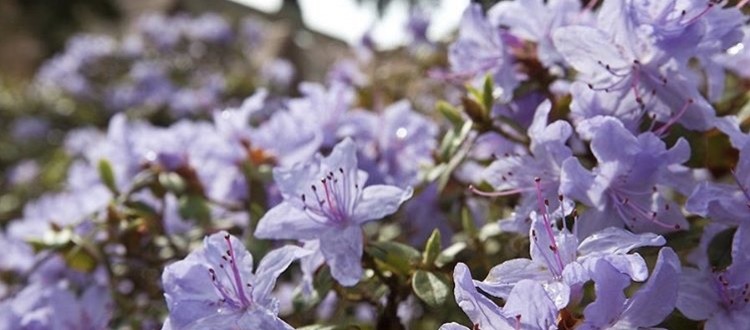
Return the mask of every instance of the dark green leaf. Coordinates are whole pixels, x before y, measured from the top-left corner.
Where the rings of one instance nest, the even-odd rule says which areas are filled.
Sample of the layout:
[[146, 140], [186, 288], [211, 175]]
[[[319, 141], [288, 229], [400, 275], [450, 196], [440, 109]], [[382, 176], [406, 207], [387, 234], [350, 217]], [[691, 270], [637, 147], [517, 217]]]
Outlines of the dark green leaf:
[[386, 269], [403, 276], [408, 276], [414, 268], [421, 260], [421, 255], [419, 251], [407, 245], [395, 242], [385, 241], [383, 242], [375, 242], [368, 245], [366, 249], [367, 253], [373, 257]]
[[179, 212], [181, 216], [186, 219], [192, 219], [201, 222], [205, 223], [209, 221], [211, 217], [210, 209], [207, 204], [205, 199], [198, 195], [192, 194], [180, 196], [179, 203]]
[[485, 113], [489, 113], [492, 108], [494, 103], [494, 99], [493, 95], [494, 85], [492, 77], [488, 74], [485, 78], [483, 89], [483, 97], [482, 99], [485, 111]]

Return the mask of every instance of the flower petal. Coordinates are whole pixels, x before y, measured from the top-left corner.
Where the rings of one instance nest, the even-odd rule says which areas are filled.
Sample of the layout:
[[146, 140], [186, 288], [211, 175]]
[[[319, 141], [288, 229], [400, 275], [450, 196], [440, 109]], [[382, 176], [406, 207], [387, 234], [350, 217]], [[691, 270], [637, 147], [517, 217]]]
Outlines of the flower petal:
[[330, 227], [313, 220], [302, 210], [285, 201], [269, 210], [260, 220], [254, 234], [257, 238], [268, 239], [297, 239], [301, 240], [308, 239], [316, 239], [325, 231]]
[[270, 251], [261, 261], [256, 271], [252, 294], [255, 302], [264, 306], [269, 306], [272, 299], [268, 297], [275, 286], [275, 282], [282, 272], [286, 270], [293, 261], [302, 257], [309, 255], [313, 252], [296, 246], [289, 245]]
[[665, 247], [660, 250], [655, 267], [650, 278], [629, 300], [627, 305], [621, 316], [622, 321], [626, 322], [629, 328], [645, 328], [652, 327], [663, 321], [674, 309], [678, 294], [679, 281], [674, 280], [680, 276], [681, 268], [679, 258], [671, 248]]
[[356, 206], [352, 217], [354, 221], [361, 224], [368, 221], [380, 219], [388, 215], [395, 213], [403, 202], [411, 198], [413, 191], [411, 187], [404, 189], [395, 186], [385, 185], [374, 185], [364, 188], [361, 198]]
[[586, 238], [578, 247], [578, 251], [581, 255], [596, 254], [622, 254], [627, 253], [634, 249], [645, 246], [659, 246], [663, 245], [667, 242], [662, 236], [650, 233], [636, 234], [620, 228], [610, 227], [595, 233]]
[[358, 283], [363, 274], [363, 270], [361, 264], [361, 259], [363, 251], [362, 230], [358, 225], [354, 225], [341, 229], [337, 228], [333, 228], [325, 232], [320, 239], [320, 248], [330, 268], [332, 276], [343, 286], [352, 286]]

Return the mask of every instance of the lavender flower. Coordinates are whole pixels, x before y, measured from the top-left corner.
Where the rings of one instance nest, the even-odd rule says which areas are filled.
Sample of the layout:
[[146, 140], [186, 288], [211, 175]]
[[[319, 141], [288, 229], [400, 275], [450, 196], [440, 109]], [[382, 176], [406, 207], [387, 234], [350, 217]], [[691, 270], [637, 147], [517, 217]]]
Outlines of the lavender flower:
[[[647, 110], [656, 120], [667, 123], [678, 122], [690, 129], [705, 130], [713, 127], [714, 112], [711, 106], [700, 94], [695, 83], [681, 71], [682, 63], [667, 65], [680, 55], [675, 53], [681, 47], [674, 47], [667, 49], [659, 48], [657, 37], [649, 34], [653, 27], [642, 21], [643, 10], [637, 6], [644, 4], [639, 1], [625, 2], [604, 2], [597, 15], [597, 27], [583, 26], [569, 26], [558, 28], [553, 34], [554, 44], [566, 61], [582, 75], [582, 80], [588, 83], [591, 88], [609, 97], [620, 99], [632, 99], [638, 106], [631, 108], [632, 101], [622, 102], [626, 109], [610, 109], [620, 113], [638, 112], [642, 117]], [[676, 31], [693, 28], [698, 18], [681, 16], [678, 12], [668, 17], [675, 17]], [[695, 45], [695, 40], [686, 37], [683, 41], [691, 45]]]
[[512, 259], [492, 268], [486, 279], [476, 284], [486, 292], [498, 297], [504, 298], [508, 297], [513, 287], [520, 281], [526, 279], [542, 283], [557, 307], [561, 309], [567, 306], [572, 296], [577, 298], [581, 293], [582, 285], [590, 279], [595, 271], [596, 262], [603, 260], [609, 263], [619, 271], [637, 281], [644, 281], [647, 276], [646, 264], [642, 257], [636, 253], [628, 253], [633, 249], [644, 246], [659, 246], [665, 243], [664, 237], [653, 234], [642, 234], [638, 235], [616, 228], [611, 227], [596, 233], [579, 242], [579, 240], [574, 233], [565, 228], [558, 230], [553, 226], [549, 216], [545, 214], [534, 218], [529, 235], [531, 239], [530, 253], [531, 259]]
[[513, 58], [508, 49], [508, 44], [503, 38], [501, 30], [497, 27], [492, 25], [483, 14], [481, 8], [477, 3], [466, 9], [461, 20], [458, 39], [450, 46], [449, 55], [449, 61], [451, 65], [451, 70], [459, 77], [479, 83], [483, 81], [486, 74], [491, 75], [499, 93], [500, 100], [509, 101], [518, 82], [513, 65]]
[[[454, 270], [454, 277], [455, 287], [454, 291], [456, 302], [464, 311], [472, 322], [472, 329], [549, 329], [554, 327], [558, 309], [540, 284], [530, 280], [525, 280], [518, 282], [508, 296], [505, 306], [501, 308], [489, 299], [478, 292], [472, 279], [468, 267], [462, 263], [458, 263]], [[456, 330], [469, 328], [453, 323], [449, 323], [440, 327], [441, 330]]]
[[585, 125], [579, 125], [579, 134], [586, 138], [591, 138], [591, 149], [598, 162], [597, 167], [592, 171], [583, 168], [578, 159], [570, 158], [563, 163], [560, 189], [562, 193], [592, 207], [582, 215], [580, 234], [584, 237], [598, 230], [612, 226], [620, 227], [624, 226], [638, 232], [652, 232], [663, 233], [687, 228], [688, 224], [676, 205], [665, 198], [658, 186], [676, 187], [681, 185], [670, 180], [670, 167], [687, 161], [689, 154], [688, 142], [681, 138], [670, 150], [655, 134], [649, 132], [634, 136], [626, 130], [620, 121], [611, 117], [603, 118], [599, 117]]
[[184, 259], [166, 267], [162, 276], [165, 296], [170, 312], [163, 329], [247, 328], [270, 329], [291, 329], [293, 328], [277, 317], [278, 303], [274, 297], [270, 296], [278, 276], [295, 260], [307, 254], [306, 250], [293, 246], [286, 246], [268, 253], [253, 273], [253, 258], [238, 239], [223, 231], [204, 238], [203, 248], [192, 252]]
[[574, 0], [561, 0], [545, 2], [541, 0], [516, 0], [499, 2], [487, 12], [488, 19], [493, 25], [508, 27], [510, 33], [522, 39], [535, 42], [539, 59], [546, 67], [562, 62], [562, 58], [555, 48], [552, 39], [552, 32], [560, 27], [574, 23], [581, 24], [586, 23], [588, 16], [585, 12], [581, 12], [581, 2]]
[[361, 259], [363, 246], [363, 235], [360, 226], [365, 222], [380, 219], [395, 212], [404, 201], [411, 197], [412, 192], [411, 188], [403, 189], [393, 186], [381, 185], [364, 186], [367, 179], [366, 173], [357, 169], [356, 147], [352, 139], [346, 139], [335, 146], [329, 157], [318, 156], [310, 162], [299, 164], [291, 168], [274, 168], [274, 178], [284, 198], [283, 202], [269, 210], [260, 220], [254, 235], [259, 238], [309, 240], [319, 240], [321, 251], [331, 269], [332, 276], [343, 285], [350, 286], [356, 284], [362, 275]]
[[706, 330], [742, 328], [750, 321], [750, 303], [750, 290], [750, 279], [748, 270], [750, 266], [747, 250], [750, 239], [750, 227], [743, 225], [738, 228], [732, 243], [732, 264], [727, 268], [723, 270], [718, 269], [712, 270], [707, 267], [696, 268], [685, 267], [680, 278], [680, 288], [676, 306], [687, 318], [694, 320], [706, 320], [705, 326]]
[[323, 136], [323, 147], [332, 147], [340, 138], [338, 130], [345, 113], [350, 109], [354, 100], [354, 91], [348, 86], [334, 82], [328, 89], [321, 85], [312, 83], [301, 83], [300, 90], [305, 97], [289, 100], [288, 105], [289, 110], [292, 115], [304, 121]]
[[748, 215], [750, 215], [750, 184], [750, 143], [746, 143], [741, 149], [739, 161], [737, 165], [732, 171], [731, 175], [734, 182], [730, 184], [703, 182], [698, 185], [686, 203], [686, 208], [689, 212], [706, 217], [710, 217], [713, 221], [724, 224], [735, 225], [740, 225], [748, 223]]
[[[558, 192], [560, 183], [560, 173], [563, 161], [571, 157], [572, 153], [565, 143], [572, 134], [572, 128], [567, 122], [559, 121], [549, 124], [547, 118], [551, 110], [551, 105], [550, 101], [545, 101], [538, 107], [534, 116], [534, 120], [528, 130], [528, 135], [532, 138], [531, 155], [521, 155], [507, 153], [498, 157], [483, 173], [483, 178], [497, 190], [489, 193], [480, 192], [474, 189], [479, 194], [489, 196], [503, 196], [521, 194], [521, 199], [513, 215], [500, 221], [500, 225], [503, 230], [523, 233], [528, 232], [530, 223], [529, 215], [537, 206], [536, 183], [540, 186], [543, 199], [549, 202], [552, 209], [559, 208]], [[538, 177], [539, 182], [535, 182]]]
[[66, 287], [66, 282], [63, 281], [52, 285], [40, 283], [31, 284], [18, 293], [13, 299], [0, 303], [0, 320], [0, 329], [43, 329], [62, 330], [85, 329], [106, 329], [112, 316], [113, 302], [106, 287], [98, 285], [91, 285], [78, 297]]
[[648, 281], [634, 294], [630, 298], [626, 298], [623, 291], [630, 283], [630, 279], [610, 264], [604, 261], [597, 262], [592, 275], [595, 285], [597, 299], [585, 308], [584, 313], [585, 321], [578, 329], [622, 329], [647, 328], [655, 326], [661, 322], [674, 310], [679, 284], [679, 282], [674, 279], [679, 276], [681, 271], [679, 259], [674, 251], [670, 248], [663, 248], [660, 252], [654, 269]]

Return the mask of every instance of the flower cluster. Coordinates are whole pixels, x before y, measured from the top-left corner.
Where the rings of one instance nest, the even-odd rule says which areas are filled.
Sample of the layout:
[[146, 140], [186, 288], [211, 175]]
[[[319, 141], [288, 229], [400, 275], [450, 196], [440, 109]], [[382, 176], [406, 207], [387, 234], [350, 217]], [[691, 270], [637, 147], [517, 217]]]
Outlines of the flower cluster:
[[204, 115], [233, 101], [233, 95], [244, 95], [253, 90], [254, 85], [284, 90], [288, 88], [295, 74], [294, 69], [287, 60], [264, 57], [261, 49], [268, 44], [264, 26], [255, 20], [247, 19], [234, 26], [225, 18], [217, 14], [204, 14], [199, 16], [150, 14], [141, 17], [133, 23], [133, 31], [118, 40], [107, 35], [84, 34], [76, 36], [68, 41], [65, 51], [44, 63], [35, 78], [40, 89], [48, 94], [55, 91], [79, 104], [107, 114], [128, 110], [150, 113], [162, 113], [174, 118]]
[[[649, 1], [507, 0], [485, 9], [473, 4], [464, 11], [455, 39], [446, 44], [426, 38], [430, 15], [415, 9], [406, 27], [413, 42], [399, 51], [379, 53], [366, 35], [348, 57], [330, 67], [326, 81], [293, 83], [293, 66], [271, 60], [249, 73], [255, 92], [243, 101], [226, 102], [232, 71], [225, 67], [230, 52], [259, 48], [264, 36], [254, 21], [244, 21], [238, 30], [218, 15], [141, 18], [134, 33], [120, 42], [105, 36], [81, 36], [71, 40], [65, 52], [43, 65], [36, 82], [110, 112], [106, 130], [82, 127], [66, 133], [62, 151], [70, 161], [61, 188], [26, 203], [20, 215], [0, 227], [0, 242], [8, 251], [0, 257], [0, 329], [100, 329], [105, 328], [220, 329], [291, 329], [304, 326], [358, 326], [382, 329], [586, 329], [682, 328], [743, 329], [750, 320], [750, 236], [750, 134], [745, 133], [748, 74], [746, 1]], [[145, 107], [168, 111], [166, 119], [139, 112]]]

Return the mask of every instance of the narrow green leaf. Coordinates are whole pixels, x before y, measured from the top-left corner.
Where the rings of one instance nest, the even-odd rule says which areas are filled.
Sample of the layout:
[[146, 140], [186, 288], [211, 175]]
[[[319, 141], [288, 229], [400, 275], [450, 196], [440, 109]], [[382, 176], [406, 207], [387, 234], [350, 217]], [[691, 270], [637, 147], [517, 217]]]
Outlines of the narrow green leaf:
[[478, 230], [475, 224], [470, 212], [468, 208], [464, 207], [461, 212], [461, 216], [462, 224], [464, 230], [470, 237], [474, 237], [478, 234]]
[[439, 112], [447, 119], [452, 123], [454, 127], [461, 127], [464, 121], [461, 115], [459, 110], [458, 110], [450, 104], [442, 100], [437, 102], [436, 106]]
[[434, 229], [431, 235], [427, 241], [423, 255], [422, 261], [423, 265], [428, 266], [433, 265], [439, 254], [442, 248], [441, 245], [441, 235], [439, 229]]
[[483, 96], [482, 100], [486, 113], [489, 113], [492, 109], [494, 102], [493, 89], [494, 91], [494, 83], [492, 77], [488, 74], [485, 78], [483, 89]]
[[110, 162], [105, 159], [101, 159], [98, 163], [98, 169], [100, 177], [102, 181], [105, 185], [112, 193], [116, 195], [118, 194], [118, 190], [116, 185], [115, 176]]

